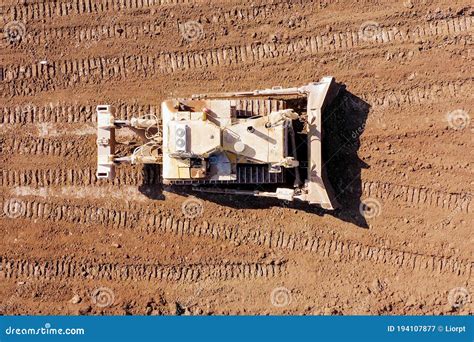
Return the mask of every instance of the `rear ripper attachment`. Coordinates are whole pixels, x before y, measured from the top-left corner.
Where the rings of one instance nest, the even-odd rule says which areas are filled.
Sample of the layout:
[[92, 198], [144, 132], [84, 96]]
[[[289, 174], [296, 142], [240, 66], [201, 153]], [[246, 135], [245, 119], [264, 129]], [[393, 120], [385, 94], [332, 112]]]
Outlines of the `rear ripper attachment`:
[[[327, 178], [322, 158], [322, 118], [324, 111], [337, 95], [340, 87], [332, 77], [325, 77], [319, 82], [311, 83], [302, 87], [288, 88], [275, 87], [271, 89], [242, 92], [194, 95], [189, 99], [174, 99], [163, 102], [161, 106], [161, 120], [153, 114], [127, 120], [116, 120], [112, 106], [102, 105], [97, 107], [98, 126], [97, 131], [98, 159], [97, 178], [102, 179], [114, 179], [116, 165], [126, 162], [133, 164], [160, 164], [163, 183], [175, 186], [192, 185], [194, 189], [200, 191], [276, 198], [289, 201], [299, 200], [318, 205], [326, 209], [334, 209], [338, 206]], [[142, 144], [137, 146], [131, 155], [120, 156], [115, 154], [115, 129], [129, 128], [140, 137]]]

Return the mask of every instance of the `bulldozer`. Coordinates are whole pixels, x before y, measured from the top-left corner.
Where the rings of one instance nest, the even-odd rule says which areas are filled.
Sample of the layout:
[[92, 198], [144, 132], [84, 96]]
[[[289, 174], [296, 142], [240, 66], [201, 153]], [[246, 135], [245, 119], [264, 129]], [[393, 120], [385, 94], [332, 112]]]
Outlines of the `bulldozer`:
[[[286, 201], [301, 201], [316, 205], [328, 210], [333, 210], [339, 206], [327, 177], [322, 151], [324, 136], [322, 123], [328, 107], [337, 95], [341, 86], [330, 76], [303, 86], [289, 88], [275, 87], [268, 89], [250, 91], [193, 95], [189, 98], [167, 100], [161, 103], [161, 115], [149, 114], [124, 120], [116, 119], [115, 110], [111, 105], [97, 105], [97, 179], [114, 179], [116, 168], [122, 163], [141, 164], [155, 164], [160, 170], [162, 184], [174, 187], [188, 186], [195, 191], [264, 197], [271, 197]], [[128, 154], [122, 155], [117, 152], [116, 129], [131, 129], [140, 141]]]

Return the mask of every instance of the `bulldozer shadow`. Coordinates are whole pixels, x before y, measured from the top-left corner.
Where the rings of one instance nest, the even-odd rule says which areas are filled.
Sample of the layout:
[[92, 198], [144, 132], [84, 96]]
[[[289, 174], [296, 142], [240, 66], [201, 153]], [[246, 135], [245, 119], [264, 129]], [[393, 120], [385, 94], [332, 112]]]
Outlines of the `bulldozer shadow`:
[[[238, 209], [266, 209], [274, 207], [283, 207], [314, 214], [321, 216], [330, 215], [344, 221], [349, 222], [361, 228], [368, 228], [368, 224], [363, 214], [361, 198], [362, 194], [361, 170], [370, 167], [358, 157], [358, 151], [360, 147], [360, 137], [364, 130], [370, 107], [367, 103], [346, 89], [341, 89], [340, 93], [330, 106], [326, 109], [323, 119], [323, 158], [329, 181], [333, 187], [335, 199], [339, 202], [341, 208], [334, 210], [326, 210], [317, 206], [298, 201], [288, 202], [270, 198], [196, 191], [191, 186], [167, 186], [155, 185], [151, 190], [149, 185], [140, 186], [140, 191], [150, 198], [160, 200], [164, 198], [163, 190], [187, 196], [192, 196], [206, 201], [210, 201], [220, 205]], [[253, 187], [254, 190], [267, 190], [264, 186], [260, 185]], [[216, 185], [216, 190], [220, 189]]]
[[323, 126], [325, 135], [323, 142], [323, 155], [329, 180], [334, 189], [336, 199], [340, 204], [340, 209], [334, 212], [326, 212], [344, 221], [350, 222], [361, 228], [368, 228], [368, 224], [363, 214], [363, 204], [361, 200], [363, 196], [363, 189], [361, 177], [362, 170], [369, 168], [369, 165], [359, 158], [358, 153], [360, 146], [360, 138], [364, 131], [370, 109], [370, 105], [360, 98], [345, 89], [331, 107], [324, 119]]

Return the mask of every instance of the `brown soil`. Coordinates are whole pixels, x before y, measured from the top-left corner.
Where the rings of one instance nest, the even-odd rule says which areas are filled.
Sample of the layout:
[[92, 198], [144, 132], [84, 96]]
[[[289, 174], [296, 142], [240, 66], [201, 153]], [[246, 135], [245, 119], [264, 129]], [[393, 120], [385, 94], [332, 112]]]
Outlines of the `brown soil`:
[[[0, 241], [0, 310], [10, 314], [473, 314], [473, 303], [453, 304], [451, 296], [474, 294], [473, 241], [473, 124], [463, 116], [465, 125], [455, 130], [446, 117], [453, 112], [473, 115], [473, 11], [467, 0], [362, 0], [309, 0], [207, 1], [203, 0], [97, 1], [38, 0], [22, 2], [2, 0], [2, 27], [14, 23], [25, 29], [19, 42], [2, 41], [0, 61], [1, 190]], [[161, 187], [159, 175], [153, 168], [122, 167], [113, 183], [95, 180], [95, 105], [107, 103], [117, 107], [122, 118], [158, 111], [162, 100], [175, 96], [184, 97], [197, 93], [302, 85], [330, 74], [347, 88], [330, 109], [330, 136], [325, 140], [331, 156], [327, 166], [342, 209], [334, 212], [271, 200], [196, 194], [205, 206], [202, 216], [188, 220], [180, 207], [190, 194], [174, 193]], [[189, 21], [198, 21], [204, 31], [195, 40], [182, 38]], [[359, 210], [361, 201], [369, 199], [378, 204], [374, 218], [364, 217]], [[368, 39], [362, 25], [373, 27], [376, 36]]]

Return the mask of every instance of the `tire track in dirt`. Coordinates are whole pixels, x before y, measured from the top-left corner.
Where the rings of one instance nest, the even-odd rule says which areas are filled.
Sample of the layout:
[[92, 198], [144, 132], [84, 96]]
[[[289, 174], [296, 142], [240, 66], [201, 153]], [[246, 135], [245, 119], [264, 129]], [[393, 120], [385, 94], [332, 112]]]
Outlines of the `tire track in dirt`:
[[[2, 85], [3, 91], [11, 96], [31, 95], [40, 91], [71, 87], [81, 83], [99, 83], [115, 79], [119, 80], [132, 77], [147, 78], [161, 74], [168, 74], [180, 71], [246, 64], [253, 64], [257, 62], [283, 57], [305, 56], [322, 52], [334, 52], [357, 48], [372, 47], [395, 42], [407, 43], [431, 37], [443, 37], [447, 35], [455, 35], [471, 31], [474, 17], [462, 17], [425, 23], [413, 29], [396, 28], [382, 29], [373, 41], [368, 42], [361, 31], [338, 32], [291, 40], [286, 43], [256, 43], [192, 52], [164, 52], [153, 55], [140, 55], [109, 57], [93, 57], [85, 59], [60, 60], [52, 61], [47, 65], [38, 64], [28, 65], [8, 65], [4, 67], [4, 81]], [[35, 79], [38, 83], [33, 84], [25, 81]]]
[[[121, 186], [156, 186], [161, 185], [161, 176], [159, 168], [144, 168], [139, 172], [132, 168], [118, 168], [115, 178], [111, 181], [98, 180], [95, 175], [96, 168], [85, 168], [63, 169], [59, 168], [39, 169], [1, 170], [0, 186], [9, 188], [29, 186], [33, 187], [68, 186]], [[461, 212], [469, 213], [473, 211], [472, 200], [473, 195], [467, 192], [463, 193], [453, 193], [443, 192], [432, 189], [407, 185], [401, 185], [379, 181], [362, 181], [361, 186], [364, 197], [373, 197], [385, 200], [391, 200], [417, 206], [438, 208], [448, 210], [459, 208]]]
[[[443, 100], [453, 98], [465, 98], [472, 95], [472, 78], [453, 80], [448, 80], [440, 82], [430, 82], [407, 89], [391, 89], [383, 91], [374, 91], [370, 93], [355, 94], [375, 108], [389, 108], [393, 106], [401, 107], [416, 104], [432, 103]], [[81, 104], [55, 103], [44, 105], [36, 105], [32, 103], [26, 103], [26, 104], [14, 106], [6, 106], [0, 109], [0, 124], [54, 123], [79, 123], [96, 122], [96, 105], [88, 103]], [[112, 101], [111, 103], [117, 110], [116, 117], [122, 119], [129, 119], [133, 116], [138, 116], [146, 114], [151, 114], [160, 115], [160, 105], [120, 103]]]
[[[37, 105], [30, 103], [8, 107], [3, 107], [0, 113], [0, 124], [16, 124], [39, 123], [85, 123], [90, 122], [94, 123], [97, 121], [96, 110], [97, 104], [81, 104], [53, 103], [45, 105]], [[119, 103], [112, 101], [110, 104], [114, 106], [116, 110], [116, 118], [121, 119], [129, 119], [133, 116], [139, 116], [147, 114], [160, 114], [160, 105], [143, 104]]]
[[427, 84], [406, 89], [381, 91], [374, 91], [362, 94], [359, 96], [374, 108], [384, 108], [396, 106], [397, 107], [430, 103], [434, 103], [444, 99], [472, 97], [472, 90], [473, 92], [472, 82], [473, 78], [468, 78], [463, 80], [449, 81]]
[[43, 187], [50, 186], [67, 186], [65, 185], [84, 186], [92, 185], [99, 186], [107, 186], [112, 185], [116, 186], [123, 185], [132, 185], [136, 186], [145, 185], [157, 185], [161, 184], [161, 175], [159, 171], [152, 168], [143, 168], [141, 172], [137, 172], [128, 168], [118, 168], [115, 178], [111, 181], [98, 180], [96, 177], [96, 168], [83, 168], [65, 169], [59, 168], [37, 169], [7, 170], [1, 170], [0, 186], [10, 187], [25, 186]]
[[[459, 132], [451, 129], [447, 130], [443, 127], [444, 128], [430, 129], [417, 130], [409, 131], [405, 131], [402, 136], [410, 142], [406, 143], [409, 144], [413, 142], [410, 140], [416, 140], [421, 137], [438, 135], [438, 138], [444, 138], [450, 141], [454, 141]], [[382, 143], [399, 143], [400, 136], [400, 132], [390, 132], [383, 135], [379, 133], [373, 132], [375, 133], [369, 133], [364, 135], [363, 143], [365, 146], [365, 148], [369, 147], [373, 144]], [[422, 109], [425, 107], [419, 107]]]
[[3, 155], [30, 155], [52, 156], [74, 158], [89, 158], [91, 159], [96, 156], [96, 141], [94, 136], [83, 137], [85, 136], [74, 137], [74, 139], [64, 139], [64, 137], [56, 138], [44, 138], [28, 136], [2, 138], [0, 135], [0, 150]]
[[76, 260], [69, 257], [62, 257], [46, 261], [11, 258], [7, 256], [0, 256], [0, 277], [8, 279], [30, 277], [47, 279], [56, 278], [79, 278], [99, 280], [129, 281], [142, 280], [159, 280], [173, 282], [193, 282], [204, 279], [213, 279], [218, 281], [267, 279], [284, 275], [286, 271], [286, 263], [239, 263], [172, 265], [148, 264], [125, 264]]
[[[67, 222], [77, 224], [97, 224], [106, 226], [116, 229], [126, 229], [151, 234], [159, 232], [173, 234], [177, 236], [188, 236], [205, 237], [220, 241], [226, 241], [237, 245], [244, 244], [250, 244], [295, 252], [303, 252], [317, 254], [326, 257], [336, 257], [355, 262], [368, 261], [410, 271], [425, 271], [435, 273], [448, 273], [458, 276], [471, 277], [473, 263], [468, 260], [463, 260], [453, 257], [430, 255], [362, 244], [355, 241], [343, 241], [339, 239], [325, 239], [321, 237], [310, 237], [299, 234], [292, 234], [279, 230], [264, 230], [257, 228], [248, 228], [235, 225], [211, 224], [207, 222], [200, 223], [193, 221], [159, 213], [154, 213], [149, 210], [128, 210], [112, 209], [103, 207], [99, 208], [81, 205], [65, 204], [59, 204], [49, 201], [25, 199], [23, 203], [25, 207], [20, 217], [33, 220], [42, 220], [56, 222]], [[6, 203], [3, 198], [2, 206]]]
[[[128, 0], [104, 0], [100, 1], [84, 0], [65, 1], [57, 0], [46, 0], [44, 1], [30, 1], [23, 5], [1, 6], [6, 17], [12, 20], [32, 20], [77, 15], [104, 14], [111, 12], [133, 10], [146, 10], [163, 7], [175, 7], [188, 4], [195, 5], [210, 3], [212, 1], [198, 0], [138, 0], [132, 1]], [[259, 14], [261, 10], [269, 6], [282, 3], [288, 3], [288, 1], [278, 1], [274, 0], [254, 3], [253, 8], [239, 8], [228, 12], [227, 17], [234, 15], [236, 19], [252, 18]], [[340, 0], [292, 0], [291, 5], [305, 3], [309, 3], [318, 8], [324, 8], [331, 4], [342, 3]], [[363, 3], [378, 3], [378, 1], [370, 0], [363, 1]], [[222, 14], [216, 12], [213, 18], [217, 16], [221, 18]], [[220, 4], [219, 0], [212, 2]], [[228, 7], [236, 5], [231, 3]]]
[[397, 185], [392, 183], [372, 181], [363, 181], [362, 184], [363, 193], [365, 197], [373, 197], [385, 200], [395, 200], [397, 201], [415, 205], [424, 205], [436, 208], [453, 210], [457, 208], [462, 212], [468, 213], [473, 211], [471, 203], [472, 198], [472, 194], [468, 193], [450, 193], [442, 192], [430, 189], [405, 185]]
[[[79, 136], [71, 136], [66, 137], [62, 134], [58, 137], [49, 138], [37, 137], [32, 135], [19, 137], [13, 137], [11, 134], [7, 136], [0, 136], [0, 153], [5, 156], [23, 156], [27, 157], [36, 156], [44, 156], [59, 157], [64, 160], [68, 159], [72, 159], [77, 163], [80, 161], [82, 165], [91, 165], [96, 163], [97, 153], [97, 145], [95, 135], [91, 134]], [[134, 147], [124, 144], [117, 144], [115, 150], [117, 155], [123, 155], [130, 154]], [[53, 161], [49, 160], [48, 163], [61, 163], [61, 160]], [[66, 133], [71, 134], [72, 130], [69, 129]]]
[[[176, 26], [176, 20], [167, 16], [166, 20], [158, 19], [129, 22], [126, 21], [120, 22], [111, 17], [108, 22], [104, 19], [104, 24], [92, 26], [86, 25], [52, 27], [37, 29], [32, 29], [28, 30], [28, 34], [21, 40], [26, 44], [42, 44], [54, 42], [60, 39], [65, 39], [80, 44], [92, 44], [109, 39], [143, 39], [148, 37], [152, 38], [166, 28], [175, 25], [179, 32], [179, 22]], [[274, 17], [279, 10], [283, 15], [288, 9], [288, 1], [274, 1], [269, 4], [256, 5], [251, 7], [236, 7], [229, 10], [225, 8], [216, 8], [208, 15], [199, 14], [192, 20], [201, 23], [208, 23], [220, 25], [226, 23], [232, 23], [236, 20], [245, 24], [254, 22], [260, 20]], [[292, 10], [300, 10], [306, 4], [302, 2], [291, 4], [297, 7]]]
[[169, 5], [174, 6], [178, 5], [198, 3], [204, 1], [196, 0], [104, 0], [100, 1], [86, 0], [74, 0], [70, 1], [58, 0], [49, 0], [45, 1], [28, 1], [25, 5], [1, 6], [5, 15], [13, 20], [26, 20], [50, 18], [65, 16], [89, 14], [100, 14], [110, 12], [128, 10], [145, 9], [157, 6]]

